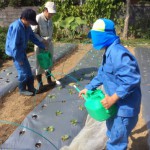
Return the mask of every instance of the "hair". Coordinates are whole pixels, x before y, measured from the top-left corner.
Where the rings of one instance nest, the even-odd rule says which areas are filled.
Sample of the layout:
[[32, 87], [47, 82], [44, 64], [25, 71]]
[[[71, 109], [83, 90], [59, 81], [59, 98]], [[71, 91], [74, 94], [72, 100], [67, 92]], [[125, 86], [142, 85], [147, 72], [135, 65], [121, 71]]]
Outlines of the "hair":
[[43, 13], [45, 11], [49, 11], [48, 10], [45, 6], [43, 9]]
[[30, 9], [25, 9], [21, 14], [20, 19], [23, 19], [24, 18], [28, 20], [29, 19], [37, 17], [36, 16], [36, 12], [34, 10]]

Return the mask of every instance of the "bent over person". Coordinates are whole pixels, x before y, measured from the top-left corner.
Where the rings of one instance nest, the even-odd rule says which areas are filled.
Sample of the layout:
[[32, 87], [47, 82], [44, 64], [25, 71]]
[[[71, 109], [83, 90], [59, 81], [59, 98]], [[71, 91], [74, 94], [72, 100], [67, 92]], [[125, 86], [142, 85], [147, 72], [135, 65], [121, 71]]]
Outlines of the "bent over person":
[[18, 73], [19, 88], [20, 94], [30, 96], [35, 94], [36, 90], [34, 87], [34, 78], [32, 74], [31, 68], [26, 54], [27, 44], [29, 40], [31, 41], [38, 46], [43, 49], [45, 49], [45, 45], [37, 39], [32, 30], [30, 26], [31, 25], [35, 25], [37, 24], [36, 19], [36, 13], [34, 10], [30, 9], [27, 9], [22, 12], [21, 17], [12, 23], [10, 24], [7, 35], [6, 40], [5, 50], [6, 54], [12, 57], [13, 61]]
[[80, 90], [79, 96], [82, 97], [82, 94], [86, 94], [87, 90], [94, 90], [100, 86], [103, 85], [106, 93], [105, 98], [101, 102], [104, 107], [108, 110], [113, 104], [118, 108], [116, 115], [106, 120], [107, 132], [108, 142], [107, 140], [106, 149], [109, 150], [126, 150], [128, 145], [128, 138], [131, 132], [136, 125], [138, 121], [138, 116], [140, 111], [141, 99], [141, 90], [140, 86], [141, 82], [141, 77], [139, 67], [136, 58], [121, 44], [120, 39], [116, 34], [114, 21], [108, 19], [100, 18], [95, 21], [92, 28], [87, 36], [92, 40], [93, 47], [97, 50], [105, 49], [102, 62], [97, 74], [85, 88], [81, 92]]
[[[54, 2], [47, 2], [45, 5], [45, 6], [42, 13], [38, 15], [37, 15], [36, 19], [38, 23], [38, 25], [36, 26], [32, 26], [32, 29], [35, 34], [40, 41], [44, 42], [46, 46], [46, 50], [49, 51], [53, 59], [53, 47], [52, 38], [53, 30], [52, 21], [52, 17], [56, 12], [56, 8]], [[41, 91], [43, 86], [42, 77], [42, 73], [44, 73], [44, 69], [41, 68], [37, 59], [37, 55], [40, 53], [41, 49], [35, 45], [34, 50], [35, 50], [36, 62], [36, 78], [38, 82], [39, 86], [39, 91]], [[45, 73], [47, 80], [48, 84], [53, 87], [54, 85], [55, 87], [56, 83], [52, 81], [51, 76], [51, 70], [52, 66], [49, 68], [48, 69], [49, 71]]]

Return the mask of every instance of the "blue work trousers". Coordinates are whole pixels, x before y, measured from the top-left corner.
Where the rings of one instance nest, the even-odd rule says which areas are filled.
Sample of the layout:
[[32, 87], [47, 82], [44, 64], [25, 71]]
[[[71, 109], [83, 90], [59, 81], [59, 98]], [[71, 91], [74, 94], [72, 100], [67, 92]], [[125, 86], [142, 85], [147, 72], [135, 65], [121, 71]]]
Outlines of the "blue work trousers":
[[33, 77], [31, 68], [29, 62], [27, 58], [27, 56], [25, 56], [23, 60], [22, 59], [23, 65], [20, 65], [20, 62], [19, 62], [15, 60], [13, 60], [14, 62], [15, 67], [16, 67], [18, 74], [18, 81], [21, 82], [26, 82], [26, 83], [30, 81], [34, 80], [34, 77]]
[[107, 130], [107, 134], [108, 140], [106, 146], [107, 150], [126, 150], [128, 145], [128, 138], [132, 130], [135, 126], [136, 125], [138, 120], [138, 116], [130, 117], [122, 117], [116, 116], [111, 118], [106, 121]]

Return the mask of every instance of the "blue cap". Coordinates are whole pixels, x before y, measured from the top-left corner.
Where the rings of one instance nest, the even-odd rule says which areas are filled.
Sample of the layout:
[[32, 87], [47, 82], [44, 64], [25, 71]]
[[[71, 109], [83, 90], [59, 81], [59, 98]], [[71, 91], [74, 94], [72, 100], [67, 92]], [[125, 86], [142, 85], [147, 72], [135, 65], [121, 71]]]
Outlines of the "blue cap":
[[88, 38], [92, 38], [91, 35], [91, 31], [104, 32], [114, 32], [116, 35], [115, 29], [115, 25], [113, 21], [108, 19], [100, 19], [96, 20], [96, 22], [94, 22], [93, 26], [89, 33], [88, 34]]
[[94, 49], [99, 50], [100, 50], [105, 47], [107, 47], [114, 42], [114, 40], [118, 38], [118, 36], [116, 36], [115, 27], [115, 26], [114, 22], [108, 19], [100, 19], [96, 20], [96, 22], [94, 22], [93, 26], [89, 33], [88, 32], [88, 37], [92, 39], [92, 42]]

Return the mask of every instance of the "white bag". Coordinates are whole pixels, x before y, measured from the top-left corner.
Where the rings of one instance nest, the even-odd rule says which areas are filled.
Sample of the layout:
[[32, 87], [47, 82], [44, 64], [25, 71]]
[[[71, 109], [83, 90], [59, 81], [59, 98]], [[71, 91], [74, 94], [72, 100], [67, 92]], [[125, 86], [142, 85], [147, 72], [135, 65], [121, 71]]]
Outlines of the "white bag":
[[86, 122], [84, 127], [80, 132], [73, 140], [69, 146], [65, 146], [60, 149], [61, 150], [103, 150], [105, 147], [107, 139], [106, 134], [106, 125], [105, 121], [101, 122], [97, 121], [93, 119], [88, 115], [87, 118]]

